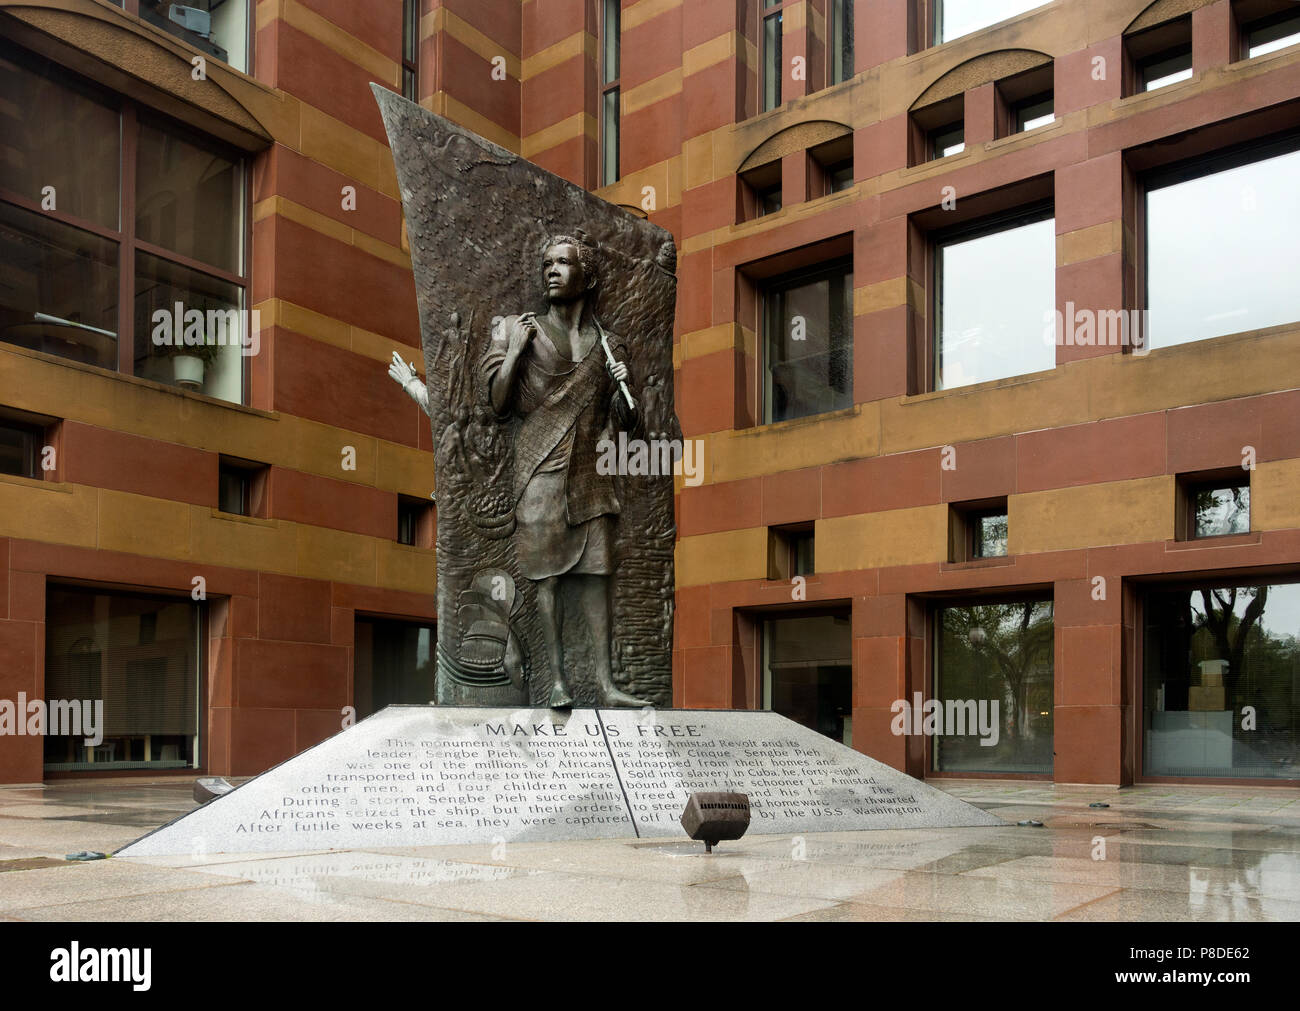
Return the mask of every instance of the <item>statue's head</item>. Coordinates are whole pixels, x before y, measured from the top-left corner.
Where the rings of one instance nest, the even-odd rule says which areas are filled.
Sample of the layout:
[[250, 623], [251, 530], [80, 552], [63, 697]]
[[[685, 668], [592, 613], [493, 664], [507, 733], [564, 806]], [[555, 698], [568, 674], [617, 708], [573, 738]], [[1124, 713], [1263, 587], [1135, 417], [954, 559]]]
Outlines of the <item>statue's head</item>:
[[543, 285], [548, 301], [567, 302], [583, 297], [594, 296], [600, 283], [595, 249], [582, 238], [569, 235], [561, 234], [549, 237], [543, 248]]

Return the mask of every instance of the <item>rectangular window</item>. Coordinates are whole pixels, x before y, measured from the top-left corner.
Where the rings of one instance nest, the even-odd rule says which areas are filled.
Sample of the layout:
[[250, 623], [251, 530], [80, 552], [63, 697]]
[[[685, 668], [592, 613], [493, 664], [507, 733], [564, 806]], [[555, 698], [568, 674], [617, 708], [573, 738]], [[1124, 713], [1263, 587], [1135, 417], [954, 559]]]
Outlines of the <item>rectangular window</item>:
[[1206, 477], [1179, 476], [1179, 488], [1181, 517], [1179, 539], [1190, 539], [1244, 534], [1250, 532], [1250, 478], [1238, 469], [1232, 474]]
[[1008, 552], [1008, 513], [1006, 499], [988, 500], [951, 505], [950, 517], [950, 561], [959, 562], [1006, 556]]
[[253, 517], [264, 517], [266, 501], [265, 490], [268, 467], [264, 465], [222, 456], [219, 466], [218, 510], [228, 514]]
[[1043, 339], [1044, 321], [1054, 319], [1056, 242], [1052, 211], [1044, 209], [993, 224], [987, 223], [941, 237], [935, 244], [935, 389], [947, 389], [1051, 369], [1055, 367], [1055, 345]]
[[782, 180], [781, 161], [778, 159], [740, 174], [738, 220], [743, 221], [750, 220], [780, 211], [782, 207]]
[[53, 771], [188, 768], [199, 766], [200, 680], [202, 673], [201, 606], [187, 598], [51, 587], [46, 594], [45, 667], [46, 698], [53, 712], [53, 703], [79, 703], [82, 713], [102, 702], [102, 741], [88, 746], [84, 738], [92, 736], [84, 725], [75, 733], [49, 734], [45, 742], [45, 769]]
[[1053, 605], [1051, 599], [944, 607], [935, 611], [934, 699], [941, 705], [933, 739], [932, 763], [935, 771], [1038, 774], [1051, 774], [1053, 767], [1054, 663]]
[[784, 0], [763, 0], [763, 10], [761, 16], [761, 55], [762, 79], [761, 83], [762, 111], [767, 111], [782, 105], [782, 88], [783, 66], [782, 58], [783, 8]]
[[796, 576], [812, 575], [815, 571], [815, 529], [812, 523], [769, 528], [768, 557], [768, 579], [788, 580]]
[[830, 84], [835, 85], [854, 77], [854, 0], [830, 0], [829, 5], [830, 25], [829, 36], [830, 58]]
[[1300, 595], [1300, 583], [1223, 586], [1209, 583], [1151, 592], [1144, 601], [1143, 674], [1144, 733], [1143, 764], [1146, 776], [1300, 779]]
[[620, 179], [620, 143], [621, 5], [620, 0], [603, 0], [602, 17], [601, 82], [601, 185], [609, 185]]
[[763, 710], [773, 711], [848, 746], [852, 745], [852, 655], [850, 614], [843, 611], [833, 614], [769, 620], [763, 623]]
[[128, 12], [139, 14], [142, 19], [183, 40], [202, 52], [230, 65], [241, 72], [248, 73], [249, 31], [248, 0], [186, 0], [183, 4], [168, 0], [126, 0]]
[[413, 102], [419, 102], [419, 69], [420, 13], [421, 0], [403, 0], [403, 96]]
[[1125, 37], [1124, 41], [1126, 57], [1129, 67], [1125, 83], [1126, 94], [1135, 94], [1155, 90], [1191, 78], [1193, 74], [1192, 47], [1192, 24], [1190, 15], [1185, 15]]
[[1273, 53], [1300, 43], [1300, 10], [1286, 9], [1276, 14], [1244, 26], [1242, 33], [1246, 58], [1253, 58]]
[[853, 151], [853, 139], [851, 133], [808, 149], [810, 161], [809, 168], [810, 197], [814, 198], [850, 189], [854, 184]]
[[959, 122], [944, 126], [930, 132], [928, 146], [930, 160], [936, 160], [964, 152], [964, 123]]
[[769, 283], [762, 289], [765, 360], [765, 423], [773, 423], [852, 407], [853, 313], [853, 290], [851, 262], [844, 261]]
[[357, 617], [354, 628], [354, 702], [358, 718], [364, 719], [390, 705], [421, 705], [429, 703], [435, 695], [435, 625]]
[[51, 63], [7, 47], [0, 47], [0, 78], [23, 116], [8, 116], [0, 109], [0, 261], [6, 265], [5, 283], [0, 284], [0, 340], [86, 364], [193, 389], [234, 403], [244, 401], [248, 273], [245, 245], [247, 177], [245, 159], [117, 96], [107, 94]]
[[1025, 101], [1014, 106], [1015, 132], [1026, 132], [1054, 122], [1054, 100], [1053, 95], [1049, 93]]
[[1044, 5], [1044, 0], [932, 0], [934, 15], [934, 44], [941, 44], [993, 25]]
[[0, 415], [0, 474], [15, 476], [38, 480], [42, 479], [41, 460], [42, 450], [45, 443], [44, 428], [15, 419]]
[[398, 501], [398, 542], [409, 546], [432, 548], [434, 541], [434, 508], [431, 502], [413, 497], [401, 495]]
[[1149, 347], [1157, 348], [1300, 321], [1300, 287], [1296, 283], [1296, 264], [1300, 262], [1300, 195], [1294, 183], [1300, 176], [1300, 138], [1207, 162], [1147, 179], [1145, 206], [1145, 268]]

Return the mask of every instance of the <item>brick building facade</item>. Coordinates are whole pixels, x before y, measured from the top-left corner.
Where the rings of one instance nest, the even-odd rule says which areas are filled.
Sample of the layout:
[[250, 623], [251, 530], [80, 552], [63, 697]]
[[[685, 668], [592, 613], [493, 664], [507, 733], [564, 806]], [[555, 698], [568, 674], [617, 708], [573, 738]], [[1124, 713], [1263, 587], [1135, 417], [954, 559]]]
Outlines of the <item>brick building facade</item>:
[[[671, 230], [679, 242], [676, 403], [684, 432], [703, 447], [703, 483], [679, 487], [674, 705], [779, 709], [913, 775], [1002, 775], [1116, 785], [1141, 779], [1285, 781], [1296, 777], [1300, 615], [1300, 313], [1294, 267], [1300, 212], [1290, 191], [1300, 140], [1300, 32], [1294, 4], [1269, 0], [998, 0], [419, 0], [249, 0], [176, 7], [150, 0], [0, 0], [0, 63], [10, 83], [0, 200], [12, 294], [0, 294], [0, 408], [15, 460], [0, 480], [0, 697], [61, 697], [92, 677], [117, 699], [115, 751], [60, 749], [30, 737], [0, 736], [0, 782], [105, 768], [254, 774], [334, 732], [341, 712], [420, 692], [434, 613], [430, 433], [385, 373], [393, 350], [419, 363], [417, 315], [393, 168], [368, 84], [375, 80]], [[261, 312], [258, 353], [208, 364], [201, 389], [183, 389], [143, 336], [152, 309], [197, 290], [213, 305]], [[984, 733], [899, 733], [898, 702], [999, 703]], [[190, 164], [200, 201], [177, 198], [163, 171]], [[212, 241], [212, 206], [246, 223], [243, 233]], [[1137, 348], [1116, 314], [1149, 308]], [[47, 208], [44, 171], [68, 197]], [[179, 711], [149, 709], [163, 686]]]

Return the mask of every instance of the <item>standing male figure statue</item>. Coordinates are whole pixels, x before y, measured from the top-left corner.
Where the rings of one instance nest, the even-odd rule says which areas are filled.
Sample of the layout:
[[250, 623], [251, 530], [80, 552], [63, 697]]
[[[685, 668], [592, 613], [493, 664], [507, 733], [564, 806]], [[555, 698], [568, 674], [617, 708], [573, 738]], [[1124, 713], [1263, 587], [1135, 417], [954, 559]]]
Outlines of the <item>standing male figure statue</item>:
[[[601, 326], [593, 313], [600, 282], [595, 250], [581, 238], [558, 234], [545, 242], [542, 270], [548, 309], [540, 315], [529, 312], [507, 317], [495, 329], [480, 368], [493, 410], [501, 420], [516, 415], [521, 418], [514, 445], [515, 552], [519, 573], [536, 584], [537, 607], [553, 678], [549, 701], [551, 708], [570, 708], [574, 701], [565, 680], [562, 585], [574, 583], [582, 619], [591, 634], [594, 672], [600, 704], [609, 707], [645, 705], [613, 685], [611, 656], [616, 519], [621, 510], [612, 476], [597, 473], [597, 443], [616, 430], [631, 431], [637, 420], [625, 352]], [[612, 362], [601, 343], [606, 340], [615, 351]]]

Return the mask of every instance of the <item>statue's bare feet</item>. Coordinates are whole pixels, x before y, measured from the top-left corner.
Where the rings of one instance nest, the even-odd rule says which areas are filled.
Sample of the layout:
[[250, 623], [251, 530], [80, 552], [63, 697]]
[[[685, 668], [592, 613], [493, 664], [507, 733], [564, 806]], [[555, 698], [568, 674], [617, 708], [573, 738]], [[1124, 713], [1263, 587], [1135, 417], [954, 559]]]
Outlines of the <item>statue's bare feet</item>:
[[566, 686], [562, 680], [557, 679], [553, 685], [549, 701], [549, 708], [560, 710], [567, 710], [573, 707], [573, 699]]
[[647, 701], [636, 698], [616, 688], [611, 685], [603, 689], [600, 694], [600, 703], [603, 708], [641, 708], [651, 705]]

